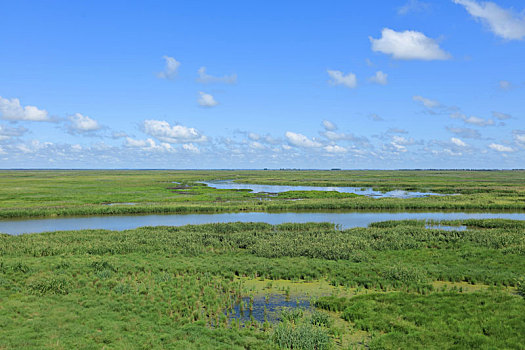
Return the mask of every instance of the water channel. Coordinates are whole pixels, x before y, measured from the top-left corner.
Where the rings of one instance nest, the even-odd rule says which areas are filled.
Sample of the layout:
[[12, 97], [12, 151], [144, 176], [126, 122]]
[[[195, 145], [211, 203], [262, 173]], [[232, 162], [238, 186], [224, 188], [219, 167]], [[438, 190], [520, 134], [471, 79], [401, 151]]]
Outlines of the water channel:
[[343, 229], [355, 227], [365, 227], [374, 222], [392, 220], [406, 220], [410, 219], [425, 220], [436, 220], [492, 219], [497, 218], [519, 220], [525, 220], [525, 213], [481, 213], [459, 212], [324, 212], [311, 213], [307, 212], [291, 213], [242, 212], [244, 213], [194, 214], [152, 215], [100, 216], [26, 219], [20, 219], [0, 220], [0, 233], [6, 233], [12, 235], [53, 231], [92, 229], [123, 230], [146, 226], [180, 226], [194, 224], [239, 222], [264, 222], [269, 224], [319, 222], [330, 222], [338, 225]]

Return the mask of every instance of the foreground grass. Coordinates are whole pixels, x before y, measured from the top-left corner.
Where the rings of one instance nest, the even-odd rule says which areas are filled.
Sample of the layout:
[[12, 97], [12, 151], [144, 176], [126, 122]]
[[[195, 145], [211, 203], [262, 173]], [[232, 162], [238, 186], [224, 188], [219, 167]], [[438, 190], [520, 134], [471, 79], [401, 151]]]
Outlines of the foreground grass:
[[[132, 171], [110, 170], [104, 171], [0, 171], [0, 218], [27, 217], [35, 216], [102, 215], [145, 213], [180, 213], [203, 212], [323, 210], [444, 210], [525, 210], [525, 171], [316, 171]], [[195, 182], [232, 178], [239, 182], [264, 184], [369, 187], [386, 191], [395, 189], [462, 194], [455, 196], [403, 199], [389, 198], [378, 199], [333, 192], [306, 192], [294, 191], [273, 197], [263, 194], [253, 194], [246, 190], [216, 190]]]
[[[158, 348], [203, 349], [346, 348], [366, 346], [372, 348], [520, 348], [525, 328], [525, 300], [518, 294], [525, 269], [525, 223], [506, 220], [469, 220], [455, 223], [470, 226], [469, 231], [457, 232], [425, 229], [420, 221], [378, 223], [372, 227], [339, 231], [329, 224], [287, 224], [279, 225], [234, 223], [178, 227], [150, 227], [120, 232], [100, 230], [75, 231], [0, 237], [0, 348]], [[314, 314], [295, 312], [285, 315], [279, 324], [248, 323], [242, 326], [226, 317], [225, 312], [260, 283], [268, 284], [268, 280], [311, 281], [327, 280], [316, 296], [319, 309], [332, 310], [329, 314]], [[458, 286], [466, 283], [473, 286], [472, 290]]]

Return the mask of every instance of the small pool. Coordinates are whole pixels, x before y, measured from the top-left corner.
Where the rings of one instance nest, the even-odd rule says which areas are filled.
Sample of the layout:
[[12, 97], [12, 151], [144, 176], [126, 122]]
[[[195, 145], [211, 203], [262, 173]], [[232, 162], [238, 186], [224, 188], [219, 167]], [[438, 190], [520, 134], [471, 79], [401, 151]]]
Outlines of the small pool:
[[397, 190], [386, 192], [376, 191], [371, 188], [351, 187], [334, 187], [312, 186], [295, 186], [273, 185], [248, 184], [244, 183], [237, 183], [232, 180], [217, 180], [219, 181], [199, 182], [212, 188], [221, 189], [246, 189], [251, 190], [252, 193], [280, 193], [290, 191], [334, 191], [342, 193], [352, 193], [377, 198], [415, 198], [431, 196], [445, 196], [449, 194], [441, 194], [429, 192], [422, 192]]

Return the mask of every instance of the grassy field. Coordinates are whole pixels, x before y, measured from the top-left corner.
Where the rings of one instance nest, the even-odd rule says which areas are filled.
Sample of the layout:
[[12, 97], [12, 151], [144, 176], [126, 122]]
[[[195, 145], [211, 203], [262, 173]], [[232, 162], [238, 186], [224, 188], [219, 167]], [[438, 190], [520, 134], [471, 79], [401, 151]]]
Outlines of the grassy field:
[[[525, 171], [209, 171], [16, 171], [0, 171], [0, 218], [43, 216], [98, 215], [145, 213], [169, 213], [257, 211], [343, 210], [504, 210], [525, 211]], [[231, 178], [237, 182], [262, 184], [369, 187], [384, 191], [396, 189], [415, 191], [425, 191], [461, 195], [408, 199], [382, 198], [378, 199], [333, 192], [287, 192], [274, 197], [266, 194], [253, 194], [246, 190], [221, 190], [210, 188], [196, 182]]]
[[[469, 226], [467, 231], [449, 231], [426, 229], [423, 222], [409, 221], [376, 223], [370, 227], [338, 231], [330, 224], [285, 224], [276, 226], [251, 223], [214, 224], [178, 227], [151, 227], [119, 232], [99, 230], [60, 232], [15, 236], [0, 235], [0, 348], [109, 349], [152, 348], [201, 349], [327, 349], [494, 348], [522, 349], [525, 330], [525, 287], [523, 283], [525, 267], [525, 223], [506, 220], [467, 220], [446, 223]], [[291, 298], [307, 295], [316, 309], [284, 309], [277, 324], [258, 320], [241, 323], [233, 313], [234, 307], [245, 300], [279, 292]], [[251, 311], [251, 302], [243, 304], [243, 308]]]

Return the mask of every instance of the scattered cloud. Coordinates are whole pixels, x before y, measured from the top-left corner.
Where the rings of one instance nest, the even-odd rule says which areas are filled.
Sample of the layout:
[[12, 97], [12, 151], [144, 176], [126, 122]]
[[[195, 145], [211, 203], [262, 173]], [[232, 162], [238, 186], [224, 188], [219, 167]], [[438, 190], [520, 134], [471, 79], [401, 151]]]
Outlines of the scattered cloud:
[[199, 97], [198, 101], [197, 101], [200, 106], [205, 107], [213, 107], [217, 105], [218, 105], [218, 103], [211, 94], [208, 94], [203, 92], [199, 92], [200, 97]]
[[341, 146], [335, 145], [328, 145], [324, 147], [325, 151], [329, 153], [346, 153], [347, 151], [347, 149]]
[[513, 130], [513, 134], [515, 142], [520, 145], [520, 146], [525, 147], [525, 130]]
[[388, 74], [384, 73], [381, 71], [377, 71], [374, 76], [370, 77], [369, 80], [369, 81], [382, 85], [386, 85], [388, 82]]
[[97, 121], [87, 116], [85, 116], [79, 113], [74, 114], [68, 117], [69, 123], [69, 127], [68, 125], [69, 132], [81, 134], [86, 133], [92, 133], [101, 129], [101, 127]]
[[322, 146], [318, 141], [312, 140], [301, 134], [288, 131], [287, 131], [285, 135], [286, 138], [291, 145], [298, 147], [310, 148], [314, 148]]
[[3, 125], [0, 125], [0, 141], [4, 141], [14, 138], [12, 137], [17, 137], [21, 136], [27, 132], [28, 130], [25, 128], [20, 126], [15, 128]]
[[199, 152], [200, 154], [200, 149], [192, 143], [187, 143], [189, 144], [183, 144], [182, 146], [184, 150], [194, 153], [198, 154]]
[[490, 149], [500, 152], [515, 152], [513, 151], [515, 150], [510, 147], [504, 145], [493, 143], [492, 142], [489, 146]]
[[2, 119], [12, 121], [35, 121], [42, 122], [51, 121], [48, 115], [47, 111], [40, 109], [34, 106], [22, 106], [18, 98], [7, 99], [0, 96], [0, 114]]
[[406, 134], [408, 133], [408, 131], [404, 129], [396, 128], [389, 128], [387, 131], [387, 133], [391, 133]]
[[332, 131], [337, 130], [337, 125], [332, 122], [327, 120], [323, 120], [323, 127], [328, 131]]
[[450, 114], [450, 117], [456, 119], [460, 119], [464, 121], [466, 123], [479, 126], [491, 126], [495, 125], [495, 124], [494, 120], [490, 119], [485, 119], [474, 116], [469, 117], [462, 113], [456, 112]]
[[493, 2], [479, 2], [472, 0], [452, 0], [457, 4], [464, 6], [471, 16], [479, 20], [492, 31], [495, 35], [508, 40], [522, 40], [525, 36], [525, 16], [523, 13], [519, 14], [510, 9], [503, 9]]
[[451, 142], [455, 145], [459, 147], [467, 147], [467, 144], [465, 142], [458, 138], [452, 137], [451, 140]]
[[374, 52], [380, 52], [392, 55], [394, 59], [409, 60], [446, 60], [451, 58], [451, 55], [440, 48], [436, 40], [429, 38], [420, 32], [414, 31], [409, 31], [397, 32], [388, 28], [383, 28], [381, 38], [377, 39], [369, 37]]
[[203, 142], [207, 141], [207, 137], [199, 133], [196, 129], [187, 127], [180, 125], [170, 126], [169, 122], [157, 120], [145, 120], [143, 124], [143, 131], [148, 135], [156, 138], [161, 141], [169, 143], [180, 143]]
[[165, 67], [163, 71], [158, 73], [157, 76], [162, 79], [174, 79], [178, 72], [178, 68], [180, 67], [181, 63], [174, 58], [172, 57], [166, 56], [162, 56], [165, 61]]
[[203, 66], [198, 69], [198, 73], [199, 77], [197, 78], [197, 82], [204, 83], [216, 83], [235, 84], [237, 81], [237, 76], [236, 74], [226, 75], [221, 77], [217, 77], [210, 75], [206, 73], [206, 67]]
[[368, 115], [369, 118], [374, 121], [384, 121], [384, 119], [382, 117], [375, 113], [371, 113], [373, 114]]
[[114, 139], [118, 139], [127, 137], [128, 135], [127, 133], [120, 131], [113, 131], [111, 137]]
[[405, 15], [411, 12], [422, 12], [427, 10], [430, 8], [430, 4], [428, 3], [417, 0], [409, 0], [409, 1], [399, 8], [397, 12], [400, 15]]
[[440, 107], [441, 105], [438, 101], [429, 99], [418, 95], [414, 96], [413, 95], [413, 100], [422, 103], [425, 107], [429, 108], [433, 108]]
[[508, 81], [504, 80], [501, 80], [499, 83], [499, 87], [504, 90], [510, 90], [512, 88], [512, 84]]
[[455, 134], [460, 137], [474, 139], [479, 139], [481, 138], [481, 134], [477, 130], [469, 128], [446, 127], [446, 129], [450, 132]]
[[145, 140], [137, 140], [126, 136], [126, 141], [124, 146], [130, 148], [137, 148], [145, 151], [170, 152], [175, 151], [173, 147], [168, 143], [164, 143], [157, 144], [153, 139], [149, 138]]
[[331, 79], [329, 81], [330, 84], [335, 86], [336, 85], [343, 85], [349, 88], [355, 88], [357, 85], [357, 79], [355, 74], [351, 73], [346, 74], [345, 76], [343, 72], [335, 70], [326, 70], [329, 75]]
[[511, 119], [512, 117], [511, 115], [504, 113], [493, 111], [491, 115], [499, 120], [504, 120]]

